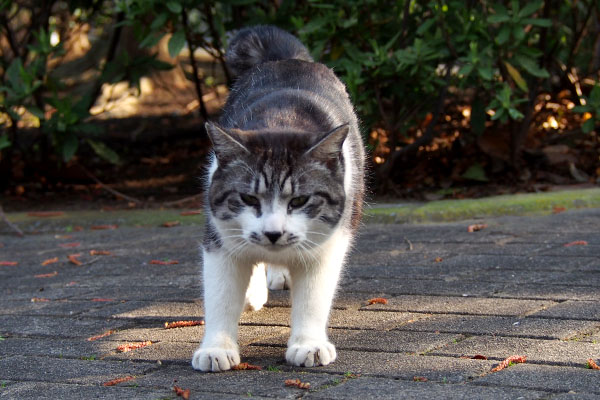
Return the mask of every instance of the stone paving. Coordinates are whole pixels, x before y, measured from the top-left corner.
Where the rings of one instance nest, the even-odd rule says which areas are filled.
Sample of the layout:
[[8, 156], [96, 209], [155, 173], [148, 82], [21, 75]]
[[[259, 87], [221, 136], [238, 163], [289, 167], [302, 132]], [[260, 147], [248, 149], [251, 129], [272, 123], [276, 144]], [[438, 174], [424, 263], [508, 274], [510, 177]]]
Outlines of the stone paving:
[[[164, 322], [203, 319], [198, 245], [202, 230], [200, 224], [174, 227], [120, 225], [117, 229], [97, 230], [41, 222], [23, 239], [12, 234], [5, 225], [0, 228], [0, 261], [16, 261], [18, 265], [0, 265], [0, 398], [97, 399], [122, 398], [151, 399], [178, 398], [172, 387], [190, 389], [191, 399], [267, 398], [344, 399], [364, 398], [559, 399], [600, 399], [600, 371], [587, 368], [588, 358], [600, 364], [600, 209], [572, 210], [549, 216], [507, 217], [439, 224], [364, 224], [347, 267], [330, 320], [330, 336], [338, 351], [337, 362], [321, 368], [296, 368], [284, 363], [285, 346], [289, 330], [289, 292], [272, 290], [267, 307], [257, 313], [244, 313], [240, 323], [241, 360], [262, 367], [261, 371], [249, 370], [215, 374], [193, 371], [189, 361], [202, 336], [203, 326], [164, 329]], [[491, 370], [510, 355], [526, 356], [528, 360], [497, 372]], [[153, 344], [127, 352], [117, 352], [118, 345], [148, 341]], [[288, 378], [310, 383], [310, 390], [284, 386]], [[468, 224], [486, 222], [486, 229], [468, 234]], [[368, 298], [387, 298], [387, 304], [367, 304]], [[177, 260], [179, 264], [155, 265], [149, 261]], [[130, 379], [110, 387], [103, 384], [117, 378]], [[112, 255], [90, 255], [90, 250], [110, 251]], [[66, 258], [70, 254], [79, 254], [77, 266]], [[58, 262], [40, 265], [57, 256]]]

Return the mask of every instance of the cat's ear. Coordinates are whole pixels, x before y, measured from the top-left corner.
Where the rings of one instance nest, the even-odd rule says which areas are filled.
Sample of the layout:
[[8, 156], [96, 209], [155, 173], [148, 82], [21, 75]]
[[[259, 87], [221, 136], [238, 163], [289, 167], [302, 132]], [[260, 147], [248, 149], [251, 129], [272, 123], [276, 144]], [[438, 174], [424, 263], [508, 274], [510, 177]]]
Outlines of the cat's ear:
[[349, 124], [343, 124], [320, 136], [316, 141], [304, 154], [310, 154], [319, 158], [323, 158], [327, 159], [332, 158], [336, 158], [341, 153], [343, 144], [349, 132]]
[[214, 151], [218, 159], [224, 159], [234, 157], [242, 153], [251, 153], [242, 142], [242, 138], [234, 132], [229, 132], [212, 122], [206, 122], [205, 127], [208, 135], [213, 144]]

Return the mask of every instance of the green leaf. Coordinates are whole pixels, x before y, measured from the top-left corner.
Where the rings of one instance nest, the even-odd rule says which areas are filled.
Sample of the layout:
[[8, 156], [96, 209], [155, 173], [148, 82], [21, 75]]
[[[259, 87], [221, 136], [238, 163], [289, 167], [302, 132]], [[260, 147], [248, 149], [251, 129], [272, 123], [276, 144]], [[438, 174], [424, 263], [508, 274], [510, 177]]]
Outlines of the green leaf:
[[495, 15], [491, 15], [487, 18], [487, 22], [492, 24], [497, 23], [504, 23], [509, 21], [510, 19], [510, 17], [506, 14], [493, 14]]
[[480, 66], [477, 70], [481, 78], [488, 81], [492, 80], [493, 76], [493, 71], [491, 67], [488, 67]]
[[497, 120], [499, 119], [504, 122], [506, 119], [506, 113], [505, 109], [501, 108], [497, 110], [496, 109], [494, 114], [491, 118], [491, 120]]
[[184, 31], [180, 30], [173, 34], [169, 40], [168, 44], [168, 48], [169, 54], [171, 58], [175, 58], [180, 52], [184, 46], [186, 41]]
[[463, 178], [467, 179], [481, 182], [485, 182], [489, 181], [484, 169], [479, 163], [474, 163], [476, 164], [471, 165], [462, 175]]
[[120, 164], [120, 158], [116, 152], [115, 152], [103, 143], [95, 140], [87, 139], [87, 142], [92, 148], [96, 153], [98, 155], [113, 164]]
[[63, 158], [64, 162], [69, 162], [76, 152], [79, 144], [78, 138], [73, 134], [69, 134], [66, 138], [62, 145], [61, 151]]
[[590, 118], [583, 123], [582, 127], [582, 131], [585, 133], [589, 133], [593, 130], [594, 130], [595, 125], [595, 121], [594, 118]]
[[[161, 40], [164, 35], [164, 33], [156, 32], [150, 32], [145, 38], [140, 41], [139, 46], [141, 48], [150, 48], [155, 46]], [[129, 64], [128, 59], [129, 58], [125, 58], [124, 60], [124, 64], [127, 65]]]
[[21, 71], [23, 68], [22, 60], [19, 58], [17, 58], [12, 61], [10, 65], [5, 72], [6, 80], [13, 88], [17, 88], [22, 84], [21, 75]]
[[516, 109], [511, 107], [511, 108], [508, 109], [508, 113], [513, 120], [519, 120], [523, 118], [524, 116], [521, 112]]
[[552, 20], [548, 19], [534, 18], [526, 18], [521, 21], [524, 25], [531, 25], [541, 27], [551, 27], [552, 25]]
[[428, 18], [423, 24], [417, 28], [416, 34], [419, 35], [421, 35], [429, 30], [429, 29], [436, 21], [436, 19], [434, 18]]
[[5, 135], [0, 136], [0, 150], [1, 150], [5, 148], [10, 147], [12, 143], [10, 141], [7, 134], [3, 134]]
[[528, 92], [528, 87], [526, 82], [523, 78], [519, 71], [509, 63], [507, 61], [503, 61], [506, 67], [509, 74], [515, 82], [523, 91]]
[[474, 65], [470, 63], [468, 64], [466, 64], [462, 67], [461, 68], [458, 73], [459, 76], [467, 76], [472, 72]]
[[180, 3], [176, 1], [168, 1], [166, 4], [167, 7], [172, 13], [177, 14], [181, 13], [182, 9], [182, 7]]
[[500, 45], [502, 45], [506, 43], [510, 37], [510, 26], [506, 25], [504, 25], [500, 30], [497, 35], [496, 38], [496, 42]]
[[163, 27], [165, 24], [168, 18], [168, 14], [163, 12], [158, 15], [151, 24], [150, 27], [151, 30], [157, 30]]
[[516, 55], [514, 58], [516, 62], [532, 75], [539, 78], [547, 78], [551, 75], [544, 69], [539, 67], [537, 63], [532, 59], [526, 56], [520, 55]]
[[580, 113], [589, 112], [593, 109], [588, 105], [583, 105], [585, 106], [580, 105], [578, 106], [576, 106], [572, 109], [574, 113], [575, 112]]
[[540, 0], [536, 1], [528, 2], [523, 9], [522, 9], [517, 13], [518, 18], [523, 18], [529, 16], [538, 10], [543, 4], [543, 0]]

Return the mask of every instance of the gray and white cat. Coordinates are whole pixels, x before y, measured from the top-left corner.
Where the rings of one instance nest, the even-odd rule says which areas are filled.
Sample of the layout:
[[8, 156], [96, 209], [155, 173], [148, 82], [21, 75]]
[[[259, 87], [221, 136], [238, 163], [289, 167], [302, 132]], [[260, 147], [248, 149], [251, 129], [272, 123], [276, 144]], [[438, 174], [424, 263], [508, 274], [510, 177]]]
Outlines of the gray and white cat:
[[336, 349], [327, 337], [327, 322], [340, 273], [361, 215], [364, 189], [364, 150], [355, 113], [344, 86], [329, 68], [313, 61], [305, 47], [293, 36], [275, 27], [260, 26], [241, 30], [234, 38], [226, 54], [228, 65], [237, 77], [218, 124], [208, 122], [206, 127], [214, 148], [206, 178], [206, 227], [203, 245], [204, 300], [206, 329], [202, 343], [193, 355], [192, 364], [195, 369], [206, 371], [224, 371], [240, 363], [237, 339], [239, 318], [244, 307], [259, 310], [267, 300], [268, 291], [265, 269], [278, 269], [268, 274], [271, 287], [290, 286], [292, 303], [291, 330], [286, 357], [288, 363], [299, 366], [327, 365], [336, 359]]

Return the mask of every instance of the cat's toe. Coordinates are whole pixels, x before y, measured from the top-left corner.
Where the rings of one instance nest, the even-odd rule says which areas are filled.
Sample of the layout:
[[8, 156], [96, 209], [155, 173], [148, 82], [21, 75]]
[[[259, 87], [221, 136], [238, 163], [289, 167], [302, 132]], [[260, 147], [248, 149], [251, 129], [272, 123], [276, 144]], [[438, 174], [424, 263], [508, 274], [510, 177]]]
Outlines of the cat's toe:
[[240, 363], [240, 357], [238, 352], [230, 349], [216, 348], [200, 348], [195, 351], [192, 360], [192, 365], [194, 369], [206, 372], [216, 372], [225, 371]]
[[316, 342], [317, 341], [303, 344], [295, 344], [290, 346], [286, 352], [286, 359], [288, 363], [297, 366], [313, 367], [314, 366], [327, 365], [334, 361], [335, 361], [337, 355], [334, 345], [328, 341]]

